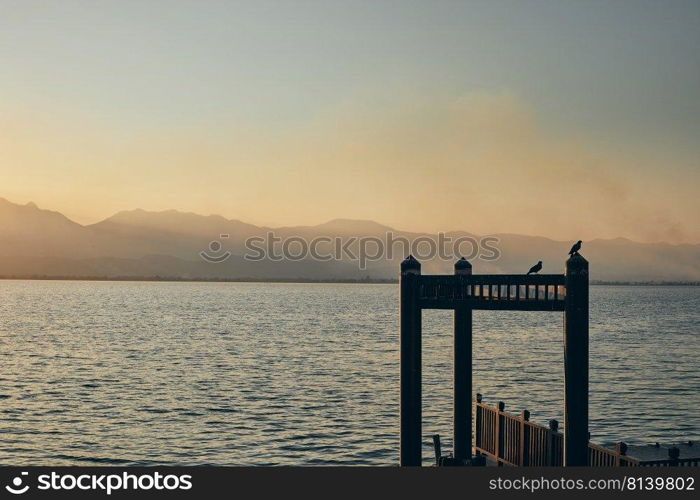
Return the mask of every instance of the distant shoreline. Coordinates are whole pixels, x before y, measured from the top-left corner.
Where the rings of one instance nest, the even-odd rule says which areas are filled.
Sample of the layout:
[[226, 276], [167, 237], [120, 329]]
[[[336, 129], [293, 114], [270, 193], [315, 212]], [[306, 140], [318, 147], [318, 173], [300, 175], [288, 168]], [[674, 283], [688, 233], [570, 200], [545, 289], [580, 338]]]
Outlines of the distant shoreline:
[[145, 276], [106, 277], [92, 276], [81, 277], [59, 276], [20, 276], [2, 275], [0, 280], [54, 281], [105, 281], [120, 282], [124, 281], [139, 282], [190, 282], [213, 283], [326, 283], [330, 284], [335, 283], [342, 284], [346, 283], [367, 284], [398, 284], [398, 279], [332, 279], [276, 278], [272, 279], [256, 278], [200, 278], [166, 277], [157, 276], [151, 277]]
[[[375, 279], [371, 278], [353, 279], [337, 279], [331, 278], [327, 279], [283, 278], [266, 279], [262, 278], [196, 278], [149, 276], [132, 276], [116, 277], [94, 276], [43, 276], [1, 275], [0, 280], [55, 281], [91, 281], [114, 282], [175, 282], [228, 283], [283, 283], [352, 284], [398, 284], [398, 279]], [[694, 281], [660, 281], [640, 282], [618, 281], [592, 280], [589, 285], [597, 286], [700, 286], [700, 282]]]
[[616, 281], [593, 280], [589, 283], [594, 286], [604, 285], [605, 286], [700, 286], [700, 282], [690, 281], [680, 281], [638, 282]]

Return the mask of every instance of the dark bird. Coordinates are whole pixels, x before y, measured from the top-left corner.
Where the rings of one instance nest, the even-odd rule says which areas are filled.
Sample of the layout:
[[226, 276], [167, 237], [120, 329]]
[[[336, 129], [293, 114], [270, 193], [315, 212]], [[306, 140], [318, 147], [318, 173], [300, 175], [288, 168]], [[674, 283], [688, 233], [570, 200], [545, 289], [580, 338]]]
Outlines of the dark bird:
[[530, 268], [530, 269], [527, 274], [536, 273], [538, 273], [542, 268], [542, 261], [538, 261], [538, 263]]
[[581, 249], [582, 241], [580, 240], [578, 240], [571, 248], [569, 252], [569, 255], [573, 255], [578, 254], [579, 250]]

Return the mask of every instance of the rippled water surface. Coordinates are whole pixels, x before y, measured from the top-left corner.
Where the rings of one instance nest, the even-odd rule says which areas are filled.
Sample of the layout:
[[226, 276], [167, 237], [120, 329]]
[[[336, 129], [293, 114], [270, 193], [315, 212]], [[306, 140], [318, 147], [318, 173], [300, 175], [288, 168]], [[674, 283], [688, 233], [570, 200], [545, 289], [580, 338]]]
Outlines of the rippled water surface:
[[[164, 283], [0, 281], [0, 463], [21, 465], [114, 464], [210, 464], [231, 465], [396, 464], [398, 455], [398, 348], [397, 285]], [[591, 440], [601, 443], [670, 441], [700, 438], [700, 287], [603, 287], [591, 288]], [[474, 387], [488, 402], [505, 401], [507, 411], [531, 410], [534, 421], [561, 419], [563, 398], [562, 313], [486, 312], [474, 312]], [[427, 460], [430, 455], [429, 436], [437, 432], [446, 437], [451, 433], [451, 312], [424, 312], [424, 429]]]

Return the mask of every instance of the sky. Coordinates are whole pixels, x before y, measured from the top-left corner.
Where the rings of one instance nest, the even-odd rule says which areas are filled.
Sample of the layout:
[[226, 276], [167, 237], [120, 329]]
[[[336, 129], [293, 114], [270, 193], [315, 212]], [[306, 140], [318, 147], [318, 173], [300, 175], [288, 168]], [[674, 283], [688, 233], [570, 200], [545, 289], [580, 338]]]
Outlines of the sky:
[[700, 242], [700, 2], [694, 1], [373, 1], [62, 1], [0, 0], [0, 197], [62, 212], [80, 223], [93, 223], [123, 209], [178, 210], [215, 214], [270, 226], [316, 224], [335, 218], [370, 219], [404, 230], [535, 234], [565, 240], [625, 237], [639, 241]]

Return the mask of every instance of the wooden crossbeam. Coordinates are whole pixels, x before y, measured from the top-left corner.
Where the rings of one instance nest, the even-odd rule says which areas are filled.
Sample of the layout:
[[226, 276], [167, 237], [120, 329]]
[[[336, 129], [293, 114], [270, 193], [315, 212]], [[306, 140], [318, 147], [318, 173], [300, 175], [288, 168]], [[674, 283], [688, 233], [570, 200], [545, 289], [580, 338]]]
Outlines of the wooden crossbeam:
[[417, 305], [422, 309], [456, 309], [462, 306], [465, 306], [474, 310], [502, 310], [525, 311], [557, 311], [561, 312], [565, 310], [565, 301], [560, 299], [558, 300], [536, 300], [532, 299], [510, 300], [503, 298], [499, 300], [495, 298], [492, 300], [476, 298], [475, 299], [469, 298], [458, 299], [444, 298], [420, 298]]
[[521, 274], [476, 274], [472, 275], [420, 275], [419, 279], [419, 283], [425, 285], [436, 285], [440, 284], [449, 285], [482, 285], [486, 286], [491, 285], [528, 285], [532, 286], [539, 285], [558, 285], [562, 286], [566, 284], [566, 276], [563, 274], [533, 274], [529, 275]]

